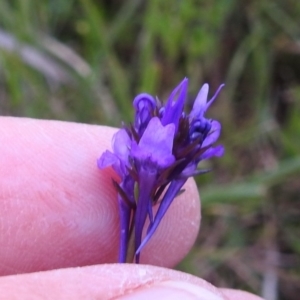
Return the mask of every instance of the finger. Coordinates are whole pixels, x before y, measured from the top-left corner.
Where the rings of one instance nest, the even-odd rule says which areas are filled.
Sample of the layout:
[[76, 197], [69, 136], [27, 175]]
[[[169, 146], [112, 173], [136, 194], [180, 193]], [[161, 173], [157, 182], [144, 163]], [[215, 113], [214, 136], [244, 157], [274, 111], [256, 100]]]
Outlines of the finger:
[[260, 297], [249, 293], [244, 291], [239, 290], [227, 289], [221, 288], [223, 289], [219, 289], [224, 295], [228, 297], [228, 300], [264, 300], [264, 299]]
[[[96, 165], [96, 160], [103, 151], [110, 147], [110, 141], [115, 130], [107, 127], [51, 121], [41, 121], [30, 119], [0, 118], [0, 170], [1, 174], [0, 189], [0, 274], [12, 274], [67, 267], [116, 262], [119, 242], [119, 219], [116, 193], [111, 184], [111, 178], [114, 174], [111, 169], [99, 170]], [[186, 187], [186, 192], [174, 201], [153, 238], [142, 253], [141, 262], [172, 267], [188, 252], [196, 237], [200, 221], [198, 193], [194, 182], [190, 181]]]
[[[64, 269], [52, 271], [4, 277], [0, 278], [0, 293], [3, 299], [46, 299], [141, 299], [179, 299], [222, 300], [226, 299], [219, 290], [202, 279], [180, 272], [152, 266], [127, 264], [112, 264], [110, 265], [103, 265], [70, 269]], [[253, 300], [247, 297], [242, 300]]]

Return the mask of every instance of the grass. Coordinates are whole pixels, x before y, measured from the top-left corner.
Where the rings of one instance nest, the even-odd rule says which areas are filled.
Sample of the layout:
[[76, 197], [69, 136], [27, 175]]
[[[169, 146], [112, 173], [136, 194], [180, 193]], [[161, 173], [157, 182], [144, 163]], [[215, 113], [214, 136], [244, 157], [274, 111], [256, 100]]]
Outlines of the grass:
[[299, 27], [300, 5], [292, 1], [235, 1], [231, 0], [207, 1], [141, 1], [137, 0], [121, 1], [65, 1], [61, 0], [45, 1], [14, 0], [0, 2], [0, 83], [1, 87], [0, 108], [2, 115], [9, 115], [66, 120], [119, 126], [122, 120], [127, 121], [132, 117], [131, 100], [137, 93], [144, 91], [158, 95], [164, 100], [172, 88], [185, 76], [190, 78], [190, 96], [195, 95], [203, 82], [209, 82], [212, 93], [220, 83], [226, 82], [226, 87], [211, 112], [211, 117], [220, 119], [224, 127], [222, 141], [226, 148], [226, 157], [211, 163], [214, 172], [197, 179], [203, 203], [202, 229], [194, 248], [178, 268], [204, 278], [217, 285], [243, 289], [262, 294], [269, 300], [282, 299], [297, 300], [300, 283], [299, 241], [300, 209], [299, 201], [300, 189], [300, 66]]

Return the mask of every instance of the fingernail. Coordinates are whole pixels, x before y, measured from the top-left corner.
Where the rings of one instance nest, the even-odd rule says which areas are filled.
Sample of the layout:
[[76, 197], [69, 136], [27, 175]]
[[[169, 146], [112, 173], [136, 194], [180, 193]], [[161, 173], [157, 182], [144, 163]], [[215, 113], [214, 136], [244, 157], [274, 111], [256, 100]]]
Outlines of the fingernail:
[[215, 293], [202, 287], [188, 282], [178, 281], [162, 281], [164, 282], [154, 284], [150, 286], [144, 286], [140, 288], [136, 289], [132, 291], [127, 294], [120, 297], [118, 299], [126, 300], [137, 299], [141, 300], [146, 299], [170, 299], [175, 300], [179, 299], [192, 300], [225, 300], [222, 296], [218, 295]]

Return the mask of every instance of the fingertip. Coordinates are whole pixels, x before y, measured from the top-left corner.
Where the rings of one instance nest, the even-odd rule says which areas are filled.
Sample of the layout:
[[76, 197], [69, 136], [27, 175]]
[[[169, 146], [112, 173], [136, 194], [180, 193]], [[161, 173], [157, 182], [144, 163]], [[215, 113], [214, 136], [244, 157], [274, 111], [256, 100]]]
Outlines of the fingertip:
[[[59, 270], [5, 277], [0, 278], [0, 295], [6, 299], [19, 299], [21, 294], [23, 299], [45, 299], [45, 297], [52, 299], [157, 299], [180, 299], [224, 300], [221, 293], [214, 286], [199, 278], [177, 271], [152, 266], [127, 264], [111, 264], [69, 269], [63, 269]], [[183, 297], [178, 298], [178, 294]]]
[[0, 147], [0, 166], [2, 177], [0, 184], [0, 210], [2, 214], [0, 232], [0, 275], [28, 272], [116, 261], [119, 237], [118, 226], [118, 206], [116, 200], [116, 192], [111, 184], [112, 170], [108, 169], [100, 171], [97, 166], [96, 161], [101, 152], [110, 147], [110, 140], [115, 130], [114, 128], [64, 122], [15, 118], [0, 118], [0, 143], [6, 147]]
[[167, 280], [162, 282], [154, 284], [150, 286], [142, 287], [138, 289], [123, 296], [116, 298], [122, 300], [132, 300], [163, 299], [182, 300], [180, 299], [191, 300], [224, 300], [224, 298], [219, 295], [217, 295], [211, 291], [198, 285], [187, 282], [176, 280]]
[[[0, 230], [0, 275], [11, 274], [109, 262], [116, 262], [119, 242], [119, 215], [116, 192], [110, 181], [115, 175], [111, 168], [99, 170], [96, 162], [102, 152], [111, 148], [111, 140], [116, 129], [107, 127], [63, 122], [13, 118], [0, 118], [0, 143], [6, 147], [0, 147], [0, 166], [2, 177], [0, 184], [0, 209], [3, 214]], [[200, 221], [200, 204], [197, 189], [193, 180], [189, 180], [185, 187], [186, 191], [174, 201], [153, 238], [142, 253], [142, 262], [162, 266], [172, 267], [180, 261], [190, 249], [196, 238]]]
[[220, 288], [219, 290], [226, 296], [228, 300], [264, 300], [264, 299], [258, 296], [245, 291], [239, 290], [230, 289]]

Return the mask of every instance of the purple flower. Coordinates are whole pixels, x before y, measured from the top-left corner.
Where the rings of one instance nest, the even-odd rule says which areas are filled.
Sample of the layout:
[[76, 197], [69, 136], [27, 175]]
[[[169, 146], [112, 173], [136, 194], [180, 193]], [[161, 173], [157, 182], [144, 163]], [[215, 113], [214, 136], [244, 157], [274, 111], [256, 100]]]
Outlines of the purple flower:
[[[199, 170], [198, 165], [201, 161], [215, 156], [220, 157], [225, 152], [222, 145], [213, 146], [218, 139], [221, 131], [221, 125], [218, 121], [205, 118], [205, 113], [217, 96], [223, 85], [220, 86], [213, 98], [207, 102], [209, 85], [204, 84], [197, 96], [191, 111], [188, 115], [183, 111], [188, 87], [188, 81], [186, 77], [172, 92], [165, 105], [150, 95], [145, 93], [138, 95], [133, 102], [135, 110], [135, 119], [132, 125], [119, 130], [114, 136], [112, 143], [113, 152], [105, 151], [98, 160], [98, 167], [102, 169], [111, 166], [120, 177], [120, 183], [112, 181], [118, 192], [118, 199], [120, 215], [120, 234], [121, 232], [119, 262], [139, 262], [142, 249], [152, 237], [165, 214], [186, 181], [190, 177], [207, 172], [207, 170]], [[145, 224], [148, 218], [150, 222], [144, 237], [143, 235]], [[155, 215], [153, 209], [154, 205], [158, 205], [158, 209]]]
[[131, 149], [131, 153], [132, 157], [141, 163], [148, 160], [155, 164], [157, 169], [162, 169], [167, 167], [171, 165], [175, 160], [175, 158], [172, 154], [174, 135], [175, 131], [175, 127], [172, 123], [165, 126], [162, 125], [160, 119], [157, 117], [153, 117], [149, 122], [138, 144], [134, 141]]

